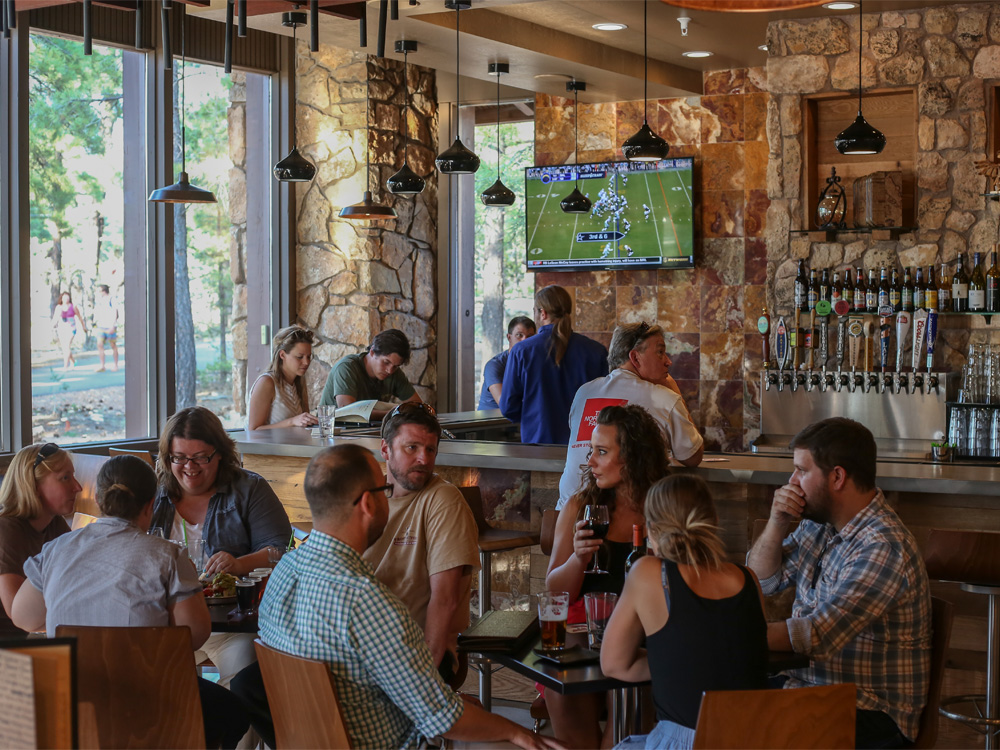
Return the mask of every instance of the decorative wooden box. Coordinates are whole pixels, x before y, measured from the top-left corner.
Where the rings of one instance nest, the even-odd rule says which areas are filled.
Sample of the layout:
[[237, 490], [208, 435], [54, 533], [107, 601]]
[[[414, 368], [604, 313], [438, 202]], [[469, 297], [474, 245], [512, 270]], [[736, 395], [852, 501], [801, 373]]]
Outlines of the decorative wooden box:
[[854, 222], [856, 227], [895, 227], [902, 226], [903, 214], [903, 179], [901, 170], [894, 171], [879, 171], [857, 178], [854, 183], [853, 192]]

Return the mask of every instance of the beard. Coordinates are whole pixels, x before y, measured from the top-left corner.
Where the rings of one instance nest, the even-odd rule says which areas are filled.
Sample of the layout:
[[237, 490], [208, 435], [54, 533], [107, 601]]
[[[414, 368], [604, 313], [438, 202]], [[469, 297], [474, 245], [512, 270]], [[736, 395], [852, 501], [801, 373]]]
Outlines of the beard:
[[410, 467], [409, 471], [404, 470], [391, 456], [385, 461], [388, 469], [394, 479], [396, 484], [408, 492], [416, 492], [421, 490], [427, 485], [433, 472], [432, 467]]
[[806, 505], [803, 511], [802, 518], [823, 524], [827, 524], [832, 522], [832, 497], [827, 486], [822, 486], [806, 498]]

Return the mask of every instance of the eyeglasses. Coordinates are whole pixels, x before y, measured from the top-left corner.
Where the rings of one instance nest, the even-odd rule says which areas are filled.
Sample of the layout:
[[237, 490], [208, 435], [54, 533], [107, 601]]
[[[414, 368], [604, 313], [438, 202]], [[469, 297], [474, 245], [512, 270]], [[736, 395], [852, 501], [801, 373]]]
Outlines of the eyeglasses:
[[34, 459], [33, 468], [37, 468], [39, 464], [51, 457], [60, 450], [58, 445], [50, 442], [43, 445], [39, 450]]
[[385, 429], [389, 422], [398, 415], [403, 414], [408, 411], [422, 411], [427, 413], [436, 418], [436, 413], [432, 406], [425, 403], [408, 401], [397, 405], [386, 416], [383, 420], [380, 434], [384, 439]]
[[390, 484], [386, 484], [384, 485], [366, 490], [353, 501], [352, 506], [356, 506], [363, 497], [365, 493], [369, 493], [384, 492], [387, 499], [392, 497], [394, 485]]
[[196, 456], [192, 457], [171, 455], [169, 458], [171, 463], [177, 465], [184, 465], [190, 462], [199, 465], [208, 465], [216, 455], [218, 451], [214, 451], [210, 456]]

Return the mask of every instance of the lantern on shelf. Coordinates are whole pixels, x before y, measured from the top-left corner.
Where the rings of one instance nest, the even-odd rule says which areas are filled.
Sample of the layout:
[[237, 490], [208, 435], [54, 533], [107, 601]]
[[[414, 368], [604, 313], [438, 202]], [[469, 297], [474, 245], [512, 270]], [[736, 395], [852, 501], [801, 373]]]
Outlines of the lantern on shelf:
[[846, 201], [845, 192], [840, 183], [841, 179], [836, 173], [835, 166], [831, 170], [831, 176], [826, 179], [826, 186], [819, 196], [815, 213], [816, 227], [821, 230], [842, 229], [846, 227], [844, 219], [846, 211]]

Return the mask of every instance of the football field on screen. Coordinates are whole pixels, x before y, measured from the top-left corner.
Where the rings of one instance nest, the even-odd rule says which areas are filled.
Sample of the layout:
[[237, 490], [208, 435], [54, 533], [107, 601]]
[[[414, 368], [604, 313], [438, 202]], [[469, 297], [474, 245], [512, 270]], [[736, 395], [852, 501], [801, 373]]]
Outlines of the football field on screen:
[[[527, 215], [536, 219], [527, 228], [527, 260], [602, 259], [609, 260], [655, 256], [685, 257], [693, 254], [692, 223], [693, 201], [689, 170], [640, 172], [581, 179], [579, 188], [595, 204], [589, 214], [567, 214], [560, 209], [560, 202], [574, 187], [574, 181], [555, 181], [545, 184], [536, 179], [526, 181]], [[581, 233], [616, 232], [624, 234], [622, 238], [578, 243], [577, 236]]]

